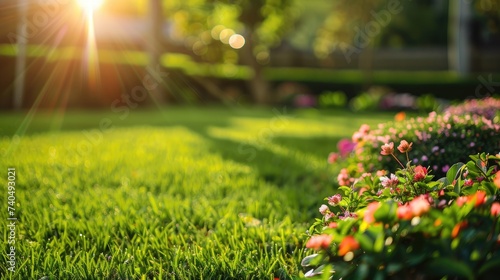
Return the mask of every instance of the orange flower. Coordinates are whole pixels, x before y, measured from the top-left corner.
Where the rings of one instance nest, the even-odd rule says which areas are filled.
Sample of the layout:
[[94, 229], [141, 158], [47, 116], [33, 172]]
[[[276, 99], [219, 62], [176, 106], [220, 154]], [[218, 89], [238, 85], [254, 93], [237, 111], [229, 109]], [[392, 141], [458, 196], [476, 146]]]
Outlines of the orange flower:
[[403, 205], [398, 207], [397, 212], [398, 219], [405, 220], [409, 220], [413, 218], [413, 213], [411, 207], [408, 205]]
[[400, 112], [396, 114], [394, 118], [395, 118], [396, 121], [402, 121], [404, 120], [406, 116], [405, 112]]
[[405, 153], [411, 151], [413, 143], [409, 143], [405, 140], [403, 140], [399, 143], [401, 144], [396, 148], [402, 153]]
[[468, 196], [468, 202], [474, 202], [475, 205], [473, 206], [477, 207], [485, 203], [486, 201], [486, 193], [483, 191], [477, 191], [475, 194]]
[[383, 155], [390, 155], [394, 153], [394, 143], [392, 142], [388, 143], [387, 143], [383, 145], [382, 145], [380, 154]]
[[452, 238], [456, 238], [458, 235], [461, 229], [462, 229], [466, 228], [468, 224], [467, 223], [466, 221], [459, 222], [461, 223], [456, 224], [452, 231], [451, 236]]
[[320, 235], [312, 236], [309, 240], [306, 245], [307, 248], [311, 248], [315, 250], [324, 249], [328, 248], [332, 240], [332, 236], [326, 234], [322, 234]]
[[355, 250], [359, 249], [359, 244], [354, 237], [350, 236], [346, 236], [341, 242], [339, 245], [339, 256], [343, 256], [349, 252]]
[[437, 227], [441, 225], [442, 223], [441, 219], [436, 219], [434, 223], [434, 226]]
[[496, 172], [495, 175], [494, 181], [493, 181], [496, 186], [496, 187], [500, 189], [500, 170]]
[[498, 202], [494, 202], [491, 207], [491, 212], [492, 216], [499, 216], [500, 214], [500, 203]]

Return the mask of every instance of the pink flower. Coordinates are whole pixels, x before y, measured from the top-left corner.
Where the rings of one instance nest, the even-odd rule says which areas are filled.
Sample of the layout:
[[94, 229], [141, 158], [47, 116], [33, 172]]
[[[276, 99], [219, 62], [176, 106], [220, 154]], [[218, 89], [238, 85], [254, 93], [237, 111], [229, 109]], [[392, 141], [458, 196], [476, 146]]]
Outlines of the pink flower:
[[342, 197], [340, 194], [336, 194], [330, 197], [328, 197], [328, 204], [332, 205], [333, 206], [337, 205], [340, 201], [341, 201]]
[[469, 187], [473, 185], [473, 183], [474, 183], [472, 179], [465, 179], [464, 181], [464, 185], [465, 187]]
[[345, 168], [341, 170], [337, 178], [339, 185], [343, 186], [347, 186], [350, 185], [350, 179], [351, 179], [348, 173], [347, 168], [346, 170]]
[[386, 188], [389, 187], [394, 187], [398, 185], [399, 181], [396, 175], [392, 174], [391, 173], [390, 178], [386, 176], [380, 177], [380, 179], [382, 186]]
[[376, 176], [381, 177], [381, 176], [385, 176], [387, 173], [387, 171], [385, 170], [379, 170], [376, 172]]
[[468, 200], [468, 198], [463, 196], [459, 197], [456, 200], [456, 204], [460, 207], [462, 207]]
[[307, 243], [306, 246], [308, 248], [315, 249], [313, 250], [327, 249], [332, 241], [332, 236], [326, 234], [322, 234], [320, 235], [312, 236]]
[[366, 124], [362, 124], [359, 130], [359, 132], [360, 132], [366, 135], [367, 134], [370, 132], [370, 126]]
[[323, 204], [319, 209], [319, 211], [322, 215], [326, 215], [329, 211], [329, 209], [327, 205]]
[[335, 214], [331, 212], [327, 212], [329, 213], [326, 213], [324, 217], [325, 217], [325, 221], [327, 221], [336, 216], [335, 215]]
[[356, 143], [351, 141], [347, 139], [342, 139], [338, 142], [337, 147], [339, 152], [341, 156], [341, 157], [345, 157], [349, 155], [352, 151], [353, 153], [355, 146], [356, 148]]
[[378, 208], [379, 206], [379, 202], [371, 202], [367, 207], [364, 214], [363, 220], [367, 223], [371, 224], [371, 223], [375, 222], [374, 213]]
[[498, 202], [494, 202], [491, 207], [491, 215], [494, 216], [499, 216], [500, 214], [500, 203]]
[[338, 153], [333, 152], [328, 155], [328, 163], [333, 164], [337, 162], [339, 160], [340, 156]]
[[405, 140], [403, 140], [399, 143], [401, 144], [396, 148], [402, 153], [405, 153], [411, 151], [413, 143], [409, 143]]
[[430, 204], [427, 198], [423, 195], [420, 196], [412, 200], [409, 204], [409, 205], [414, 216], [420, 216], [423, 214], [427, 213], [430, 209]]
[[359, 132], [355, 132], [352, 137], [352, 141], [356, 143], [358, 143], [362, 141], [364, 137], [364, 134], [363, 133], [358, 131]]
[[392, 142], [388, 143], [387, 143], [383, 145], [382, 145], [380, 154], [383, 155], [392, 155], [394, 152], [394, 143]]
[[332, 223], [329, 223], [328, 227], [331, 228], [337, 228], [338, 226], [339, 225], [335, 222], [330, 222]]

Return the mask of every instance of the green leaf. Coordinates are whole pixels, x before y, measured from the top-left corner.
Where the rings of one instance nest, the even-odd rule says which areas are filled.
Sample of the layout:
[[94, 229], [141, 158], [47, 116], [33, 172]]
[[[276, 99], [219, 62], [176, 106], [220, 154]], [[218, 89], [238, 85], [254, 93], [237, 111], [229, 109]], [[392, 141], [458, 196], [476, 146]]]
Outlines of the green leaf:
[[301, 266], [305, 268], [305, 267], [314, 266], [318, 264], [318, 260], [323, 258], [318, 254], [314, 254], [304, 257], [302, 261], [301, 262]]
[[383, 271], [378, 271], [375, 275], [373, 279], [376, 280], [381, 280], [386, 279], [385, 274]]
[[455, 192], [460, 193], [460, 185], [455, 182], [461, 175], [462, 171], [465, 166], [465, 164], [460, 162], [451, 166], [447, 173], [446, 172], [446, 177], [449, 183], [454, 185], [455, 187]]
[[384, 248], [385, 236], [383, 232], [384, 231], [382, 231], [378, 233], [374, 244], [374, 251], [377, 252], [381, 252], [383, 249]]
[[450, 184], [450, 183], [447, 179], [446, 177], [443, 177], [439, 179], [436, 181], [445, 185], [445, 186]]
[[486, 167], [485, 165], [483, 168], [482, 163], [484, 162], [480, 159], [478, 159], [477, 161], [476, 159], [476, 163], [475, 161], [477, 167], [485, 174], [487, 172]]
[[393, 201], [387, 201], [387, 202], [380, 205], [378, 209], [374, 212], [374, 216], [375, 220], [385, 223], [389, 223], [395, 220], [396, 218], [397, 206], [395, 202]]
[[361, 233], [363, 234], [357, 234], [355, 235], [356, 241], [357, 239], [360, 244], [362, 249], [366, 251], [372, 251], [373, 249], [373, 240], [365, 233]]
[[488, 272], [494, 272], [499, 273], [500, 271], [500, 257], [496, 257], [489, 260], [479, 269], [479, 275], [483, 275]]
[[470, 267], [464, 262], [448, 258], [440, 258], [432, 260], [425, 267], [426, 272], [431, 275], [442, 276], [453, 276], [460, 277], [468, 279], [474, 279], [474, 274]]
[[386, 268], [386, 272], [387, 270], [388, 274], [392, 274], [396, 273], [402, 269], [403, 268], [403, 264], [399, 263], [389, 263]]
[[486, 190], [488, 196], [490, 196], [495, 195], [497, 188], [493, 183], [489, 182], [484, 182], [480, 185], [484, 187], [484, 190]]
[[365, 263], [361, 263], [356, 270], [355, 275], [354, 274], [355, 279], [367, 279], [368, 277], [369, 270], [369, 266]]
[[350, 194], [352, 191], [353, 190], [349, 187], [345, 186], [341, 186], [337, 189], [343, 190], [346, 195]]

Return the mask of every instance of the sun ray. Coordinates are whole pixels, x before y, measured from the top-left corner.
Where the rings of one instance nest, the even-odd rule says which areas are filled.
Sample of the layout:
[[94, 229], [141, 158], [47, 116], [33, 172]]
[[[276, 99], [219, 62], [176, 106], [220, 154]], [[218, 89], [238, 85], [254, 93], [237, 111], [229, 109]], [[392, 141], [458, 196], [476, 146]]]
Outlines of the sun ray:
[[84, 67], [86, 71], [88, 85], [90, 91], [94, 92], [99, 87], [100, 83], [99, 61], [97, 48], [95, 34], [94, 18], [94, 14], [95, 10], [99, 8], [102, 4], [103, 0], [78, 0], [79, 3], [85, 11], [86, 18], [87, 24], [87, 36], [86, 43], [84, 51]]

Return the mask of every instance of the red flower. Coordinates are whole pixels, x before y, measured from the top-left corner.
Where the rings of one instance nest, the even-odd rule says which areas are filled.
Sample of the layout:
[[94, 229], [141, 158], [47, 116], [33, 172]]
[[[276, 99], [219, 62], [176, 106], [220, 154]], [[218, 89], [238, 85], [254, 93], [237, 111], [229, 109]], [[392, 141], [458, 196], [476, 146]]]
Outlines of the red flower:
[[491, 212], [492, 216], [499, 216], [500, 214], [500, 203], [498, 202], [494, 202], [491, 207]]
[[415, 175], [414, 176], [414, 181], [419, 182], [417, 181], [422, 181], [426, 176], [428, 172], [428, 170], [422, 166], [420, 165], [414, 168]]
[[359, 244], [354, 237], [350, 236], [346, 236], [341, 242], [339, 245], [339, 256], [343, 256], [349, 252], [355, 250], [359, 249]]
[[403, 140], [399, 143], [401, 144], [396, 148], [402, 153], [405, 153], [411, 151], [413, 143], [409, 143], [405, 140]]
[[394, 143], [392, 142], [388, 143], [387, 143], [383, 145], [382, 145], [380, 154], [383, 155], [390, 155], [394, 153]]
[[465, 179], [464, 182], [464, 187], [469, 187], [473, 185], [474, 183], [472, 179]]
[[327, 249], [329, 246], [332, 240], [332, 236], [326, 234], [322, 234], [320, 235], [312, 236], [309, 240], [306, 245], [307, 248], [310, 248], [316, 250], [323, 249]]

